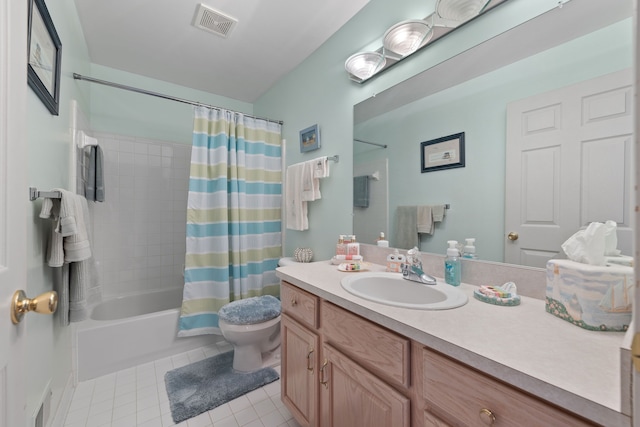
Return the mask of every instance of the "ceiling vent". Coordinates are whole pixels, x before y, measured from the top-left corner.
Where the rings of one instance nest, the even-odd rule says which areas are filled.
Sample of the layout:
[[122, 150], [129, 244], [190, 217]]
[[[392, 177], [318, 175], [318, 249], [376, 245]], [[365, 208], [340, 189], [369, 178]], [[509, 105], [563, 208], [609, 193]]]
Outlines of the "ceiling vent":
[[238, 22], [236, 19], [202, 4], [199, 4], [197, 9], [195, 18], [193, 24], [195, 27], [213, 33], [222, 37], [227, 38]]

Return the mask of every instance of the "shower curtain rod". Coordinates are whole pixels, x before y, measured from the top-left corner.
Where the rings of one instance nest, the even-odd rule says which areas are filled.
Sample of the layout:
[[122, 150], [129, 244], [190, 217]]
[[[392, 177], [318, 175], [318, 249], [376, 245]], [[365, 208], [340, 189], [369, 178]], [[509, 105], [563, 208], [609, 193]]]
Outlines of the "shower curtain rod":
[[354, 141], [367, 144], [378, 146], [385, 149], [388, 147], [387, 144], [383, 144], [366, 141], [358, 139], [354, 139]]
[[[179, 98], [163, 94], [142, 89], [130, 86], [120, 84], [85, 76], [73, 72], [73, 78], [77, 80], [83, 80], [108, 86], [152, 96], [196, 106], [202, 106], [217, 110], [223, 110], [223, 108], [202, 103]], [[265, 118], [258, 117], [251, 115], [233, 111], [237, 114], [243, 114], [248, 117], [259, 119], [283, 125], [283, 121], [279, 121]]]

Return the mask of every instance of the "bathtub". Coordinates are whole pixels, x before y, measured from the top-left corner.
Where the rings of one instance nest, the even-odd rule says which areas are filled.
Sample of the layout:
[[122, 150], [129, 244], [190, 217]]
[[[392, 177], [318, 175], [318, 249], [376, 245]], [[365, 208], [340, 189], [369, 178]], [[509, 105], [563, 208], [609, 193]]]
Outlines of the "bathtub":
[[158, 359], [222, 341], [224, 337], [215, 335], [206, 335], [182, 338], [177, 338], [177, 327], [182, 296], [182, 289], [174, 289], [109, 299], [94, 307], [90, 319], [76, 324], [75, 356], [76, 362], [77, 381], [84, 381]]

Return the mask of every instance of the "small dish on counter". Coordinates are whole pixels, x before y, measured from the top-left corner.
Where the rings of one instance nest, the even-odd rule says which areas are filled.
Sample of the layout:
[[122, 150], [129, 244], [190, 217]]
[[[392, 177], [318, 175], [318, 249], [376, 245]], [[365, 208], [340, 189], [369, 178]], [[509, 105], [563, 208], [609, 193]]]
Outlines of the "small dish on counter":
[[338, 270], [345, 272], [357, 272], [364, 271], [368, 269], [368, 264], [363, 262], [348, 262], [346, 263], [342, 263], [338, 265]]

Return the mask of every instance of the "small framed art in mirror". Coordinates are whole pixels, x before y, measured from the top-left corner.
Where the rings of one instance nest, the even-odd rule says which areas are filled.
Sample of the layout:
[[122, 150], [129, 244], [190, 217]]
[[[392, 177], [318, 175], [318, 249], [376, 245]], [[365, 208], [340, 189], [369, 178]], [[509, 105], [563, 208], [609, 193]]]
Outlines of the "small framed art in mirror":
[[61, 42], [45, 4], [43, 0], [31, 0], [29, 4], [28, 45], [28, 84], [34, 91], [50, 112], [54, 115], [59, 115], [60, 78], [61, 68]]
[[465, 167], [465, 148], [464, 144], [465, 138], [465, 133], [463, 132], [427, 141], [421, 143], [421, 171], [422, 173], [440, 170]]

